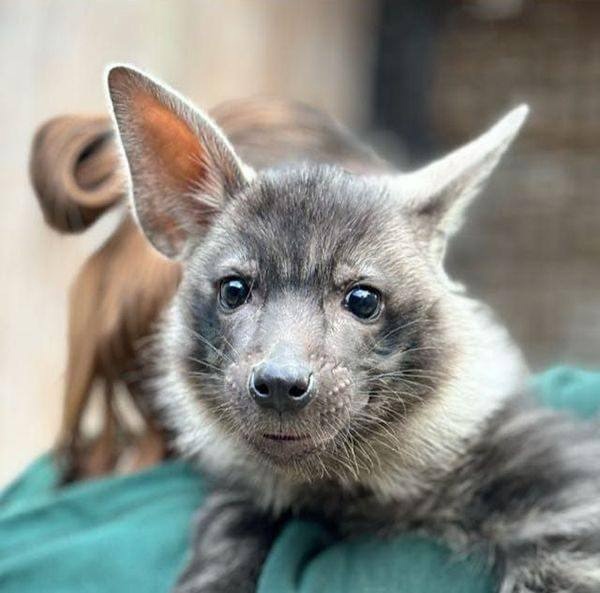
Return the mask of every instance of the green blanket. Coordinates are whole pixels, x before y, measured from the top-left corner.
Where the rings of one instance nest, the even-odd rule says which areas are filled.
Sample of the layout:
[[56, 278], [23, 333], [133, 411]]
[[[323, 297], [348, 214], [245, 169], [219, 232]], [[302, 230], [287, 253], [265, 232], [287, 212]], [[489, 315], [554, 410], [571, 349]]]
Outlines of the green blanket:
[[[185, 561], [191, 515], [202, 502], [204, 491], [202, 478], [181, 462], [170, 462], [132, 476], [95, 480], [56, 490], [56, 474], [50, 456], [37, 461], [0, 496], [0, 592], [7, 593], [43, 592], [48, 593], [156, 593], [168, 591]], [[293, 520], [284, 529], [271, 550], [259, 582], [259, 593], [454, 593], [489, 593], [495, 588], [480, 558], [456, 558], [443, 546], [410, 534], [388, 541], [366, 538], [340, 542], [334, 540], [320, 525]], [[543, 403], [560, 408], [567, 408], [584, 417], [593, 414], [600, 406], [600, 374], [567, 368], [556, 368], [536, 378], [535, 383]]]

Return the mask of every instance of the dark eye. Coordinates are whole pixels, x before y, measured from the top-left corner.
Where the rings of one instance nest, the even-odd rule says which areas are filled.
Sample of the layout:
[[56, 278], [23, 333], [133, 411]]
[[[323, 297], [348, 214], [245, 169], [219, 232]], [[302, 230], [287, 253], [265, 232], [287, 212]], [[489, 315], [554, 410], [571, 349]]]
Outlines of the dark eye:
[[352, 314], [361, 319], [372, 319], [376, 317], [380, 310], [381, 304], [381, 298], [379, 292], [367, 286], [355, 286], [348, 291], [344, 298], [344, 305]]
[[239, 277], [233, 277], [221, 281], [219, 292], [219, 297], [221, 305], [226, 309], [230, 310], [235, 309], [246, 303], [250, 297], [250, 290], [248, 285], [245, 280]]

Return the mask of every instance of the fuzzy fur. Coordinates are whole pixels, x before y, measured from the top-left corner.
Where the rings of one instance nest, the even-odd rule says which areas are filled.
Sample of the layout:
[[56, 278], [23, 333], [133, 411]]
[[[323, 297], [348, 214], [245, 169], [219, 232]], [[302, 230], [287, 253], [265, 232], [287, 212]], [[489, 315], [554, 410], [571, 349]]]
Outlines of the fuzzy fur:
[[[480, 550], [487, 554], [502, 593], [600, 591], [600, 456], [598, 428], [534, 406], [525, 392], [527, 371], [517, 348], [490, 312], [447, 279], [442, 264], [447, 239], [458, 228], [462, 213], [521, 126], [527, 110], [516, 110], [480, 138], [417, 173], [388, 177], [358, 176], [336, 167], [295, 164], [250, 173], [211, 122], [176, 95], [135, 71], [120, 67], [110, 72], [109, 85], [117, 123], [132, 176], [134, 203], [143, 229], [167, 255], [184, 254], [184, 276], [159, 336], [157, 393], [160, 416], [175, 434], [180, 452], [198, 461], [214, 480], [215, 490], [201, 512], [191, 562], [177, 584], [177, 592], [253, 591], [261, 563], [281, 521], [290, 513], [317, 515], [343, 536], [365, 530], [383, 534], [415, 529], [442, 540], [460, 552]], [[315, 399], [302, 412], [282, 414], [259, 409], [246, 391], [252, 367], [272, 356], [282, 343], [294, 350], [294, 356], [310, 365], [317, 388]], [[384, 302], [380, 316], [362, 323], [341, 306], [346, 289], [358, 283], [376, 287]], [[218, 306], [218, 283], [233, 275], [248, 279], [253, 298], [233, 313]], [[186, 166], [168, 129], [180, 130], [181, 119], [196, 136], [198, 153], [207, 154], [200, 169]], [[146, 121], [148, 105], [165, 117], [162, 127]], [[297, 438], [294, 442], [274, 443], [263, 436], [276, 432]], [[144, 141], [149, 127], [153, 142]]]

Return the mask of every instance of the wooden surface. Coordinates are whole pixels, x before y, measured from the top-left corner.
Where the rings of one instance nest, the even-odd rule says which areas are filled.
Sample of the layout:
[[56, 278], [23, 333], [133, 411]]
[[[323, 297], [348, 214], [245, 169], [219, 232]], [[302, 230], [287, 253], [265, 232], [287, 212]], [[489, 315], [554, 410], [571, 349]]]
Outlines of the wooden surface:
[[462, 6], [452, 10], [440, 36], [432, 94], [434, 127], [443, 145], [451, 146], [464, 141], [521, 100], [530, 103], [531, 115], [515, 145], [494, 176], [482, 199], [477, 203], [451, 255], [451, 268], [480, 296], [493, 305], [524, 349], [534, 369], [565, 361], [600, 368], [600, 35], [600, 6], [599, 2], [548, 0], [544, 2], [523, 2], [524, 10], [513, 17], [494, 21], [479, 18]]

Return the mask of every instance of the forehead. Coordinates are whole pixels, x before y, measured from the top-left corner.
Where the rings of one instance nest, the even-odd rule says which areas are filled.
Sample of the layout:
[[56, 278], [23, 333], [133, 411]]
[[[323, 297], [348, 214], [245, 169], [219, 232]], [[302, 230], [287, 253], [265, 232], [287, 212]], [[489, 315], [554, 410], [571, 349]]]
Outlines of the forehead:
[[231, 252], [256, 263], [261, 272], [269, 275], [271, 281], [307, 283], [321, 279], [329, 279], [336, 274], [377, 271], [384, 253], [388, 248], [391, 221], [397, 217], [393, 203], [381, 185], [335, 168], [312, 168], [268, 172], [260, 175], [247, 193], [233, 203], [224, 223], [230, 232]]

